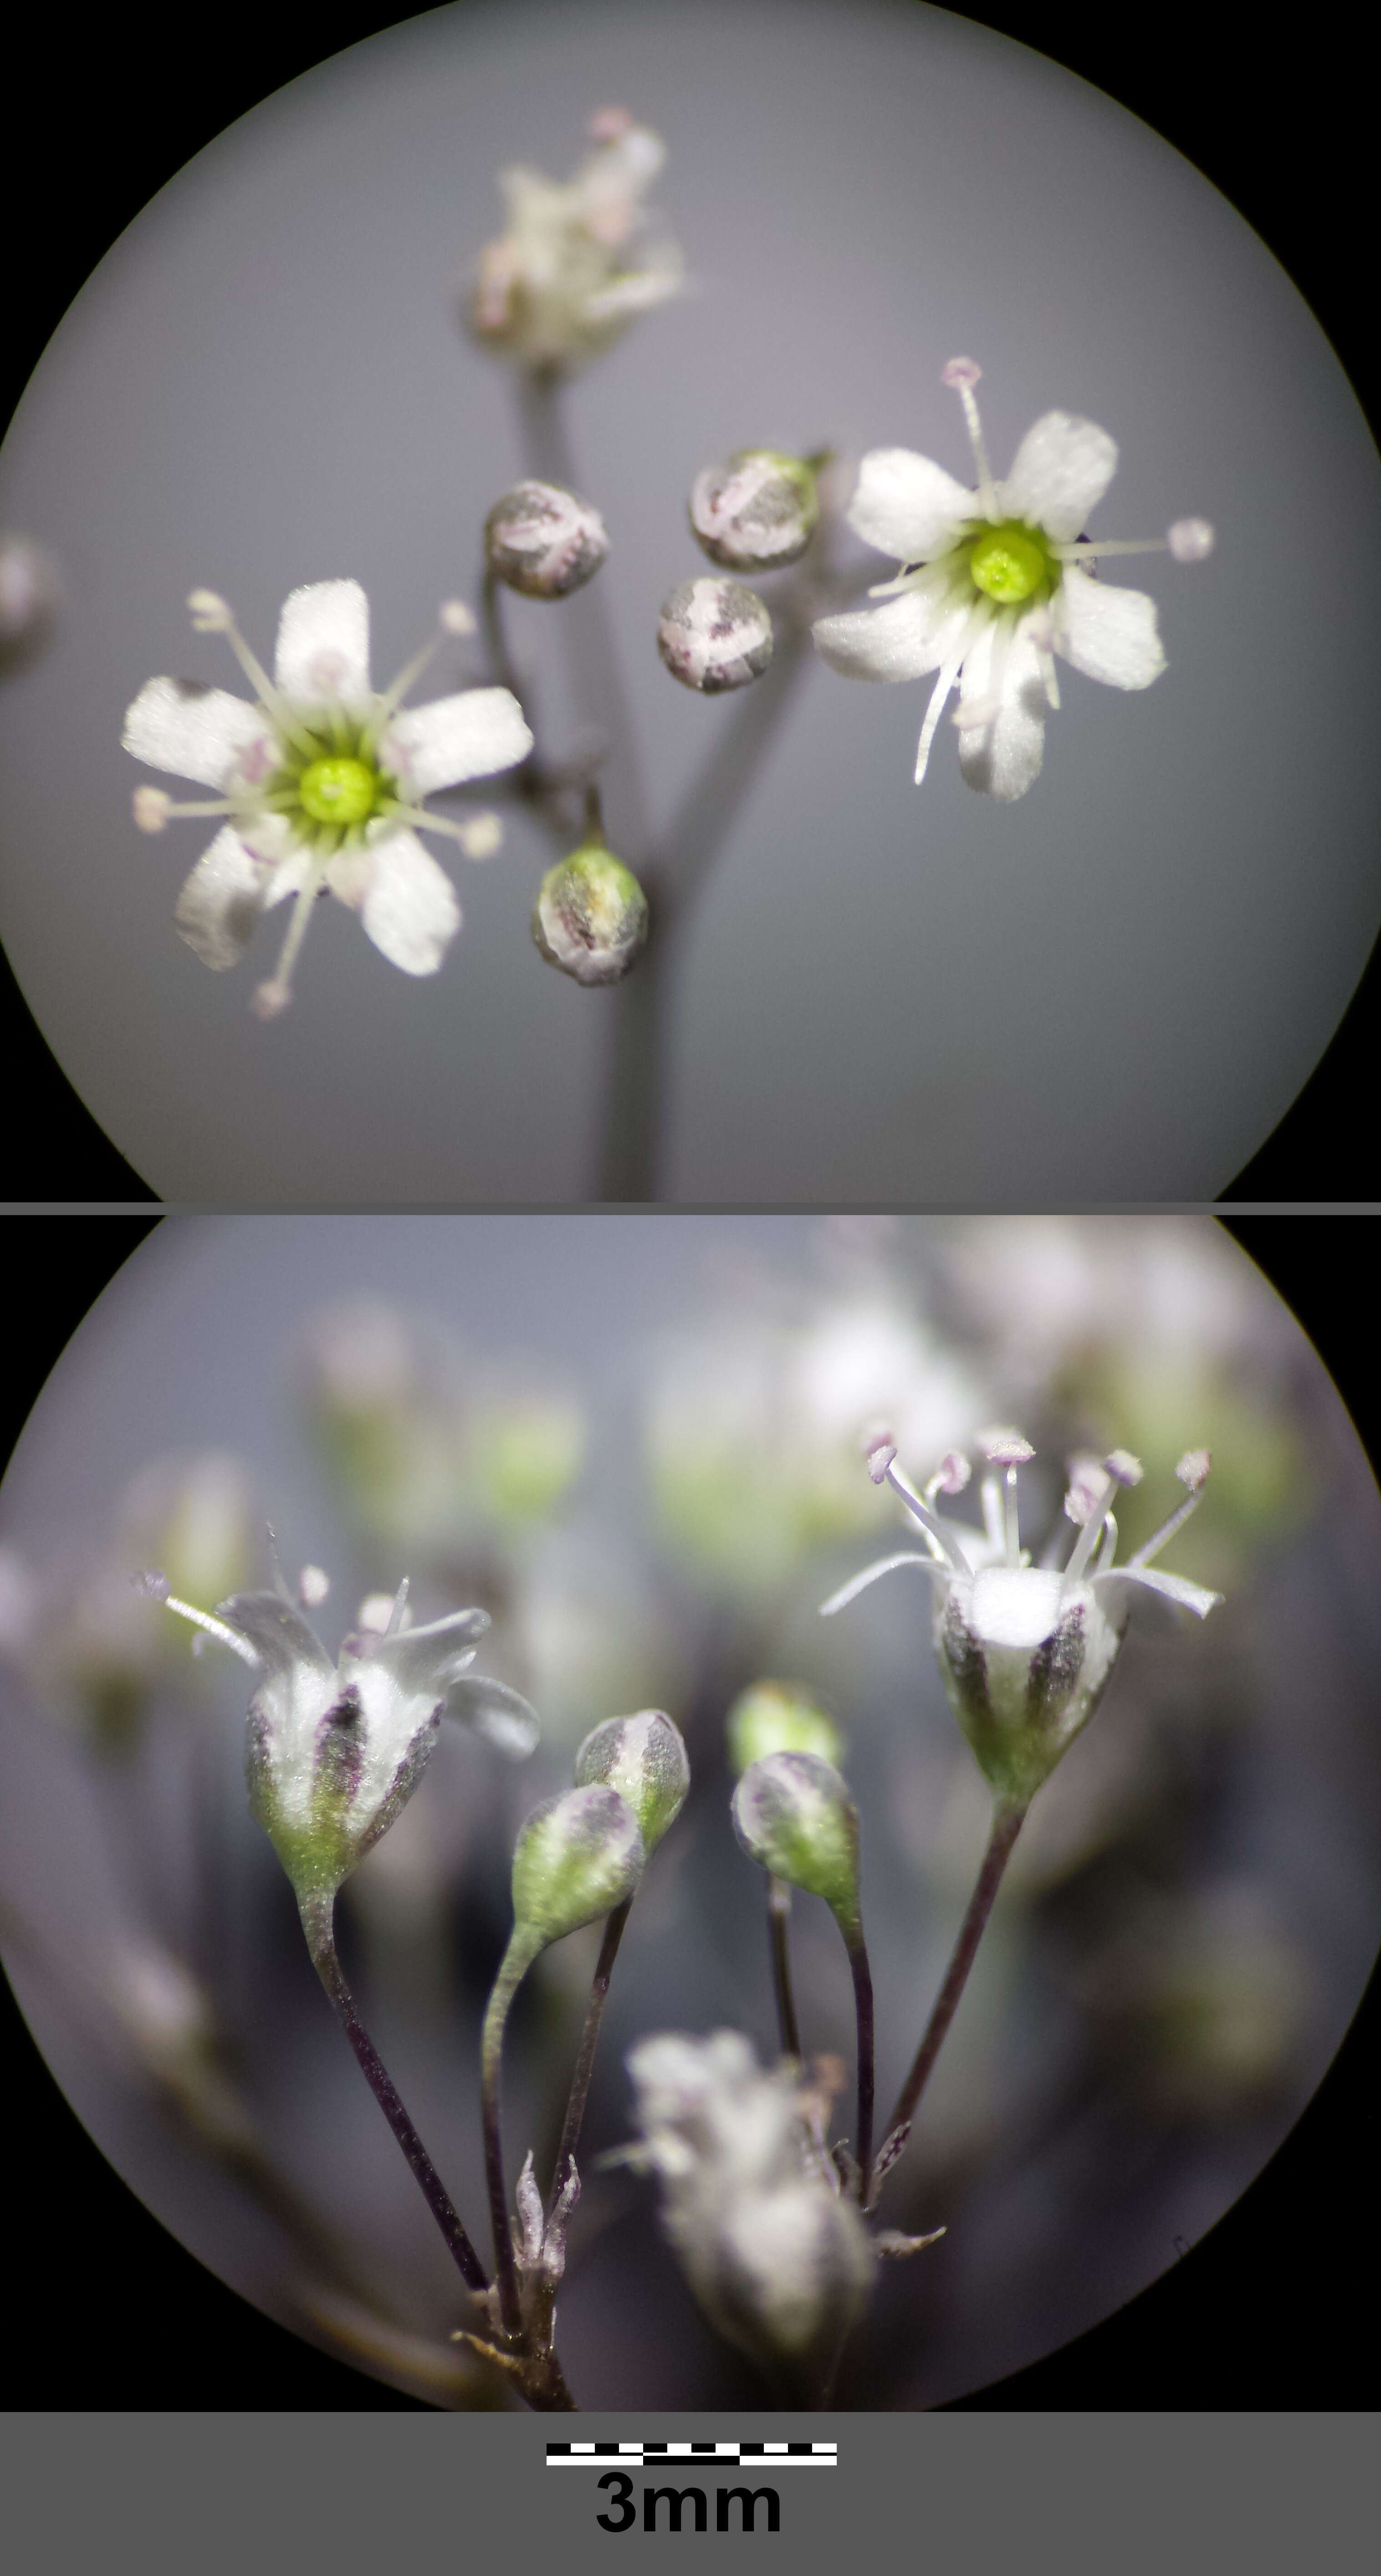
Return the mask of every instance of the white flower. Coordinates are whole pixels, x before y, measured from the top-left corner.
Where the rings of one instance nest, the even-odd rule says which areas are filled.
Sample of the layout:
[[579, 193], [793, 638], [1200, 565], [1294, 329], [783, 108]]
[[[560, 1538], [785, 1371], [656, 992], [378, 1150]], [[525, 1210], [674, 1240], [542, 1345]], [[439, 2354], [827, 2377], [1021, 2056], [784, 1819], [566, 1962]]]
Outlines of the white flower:
[[635, 317], [679, 292], [684, 274], [679, 248], [667, 238], [650, 234], [643, 198], [665, 163], [665, 147], [655, 134], [635, 124], [626, 109], [604, 110], [590, 122], [596, 148], [567, 183], [557, 183], [524, 166], [511, 167], [499, 175], [509, 217], [506, 232], [482, 252], [469, 316], [477, 339], [536, 368], [573, 367], [611, 346]]
[[[254, 1006], [262, 1018], [275, 1016], [290, 1000], [293, 968], [315, 898], [327, 890], [359, 913], [369, 939], [400, 970], [418, 976], [435, 973], [462, 919], [454, 888], [409, 825], [445, 833], [476, 859], [494, 848], [494, 818], [483, 814], [461, 824], [423, 810], [427, 794], [512, 767], [533, 747], [518, 700], [505, 688], [477, 688], [406, 710], [399, 703], [440, 639], [440, 632], [381, 695], [370, 685], [368, 600], [358, 582], [341, 580], [310, 584], [291, 592], [281, 613], [272, 681], [245, 644], [226, 603], [211, 591], [193, 591], [188, 602], [198, 632], [224, 632], [257, 695], [252, 703], [205, 684], [160, 677], [148, 682], [127, 712], [121, 741], [136, 758], [217, 790], [214, 800], [180, 805], [150, 786], [134, 791], [135, 821], [157, 832], [175, 815], [223, 815], [228, 818], [181, 889], [175, 915], [178, 931], [204, 963], [218, 972], [237, 964], [261, 912], [293, 896], [293, 913], [275, 976], [256, 990]], [[460, 602], [441, 611], [441, 632], [466, 633], [474, 623]]]
[[333, 1891], [386, 1830], [416, 1788], [434, 1746], [443, 1713], [469, 1719], [511, 1756], [524, 1757], [538, 1740], [536, 1715], [515, 1690], [491, 1678], [464, 1678], [490, 1618], [481, 1609], [460, 1610], [422, 1627], [408, 1626], [406, 1580], [399, 1589], [385, 1634], [365, 1629], [346, 1637], [334, 1665], [286, 1590], [236, 1594], [220, 1604], [213, 1618], [171, 1595], [163, 1575], [138, 1577], [138, 1586], [237, 1654], [258, 1676], [248, 1715], [247, 1771], [252, 1811], [269, 1834], [299, 1897]]
[[1118, 447], [1100, 426], [1062, 412], [1046, 413], [1026, 432], [1005, 482], [990, 475], [972, 388], [981, 371], [970, 359], [953, 359], [941, 379], [961, 394], [977, 467], [977, 488], [968, 491], [931, 459], [897, 448], [866, 454], [848, 519], [858, 534], [903, 565], [897, 578], [874, 589], [887, 606], [826, 617], [813, 627], [815, 644], [832, 667], [849, 677], [899, 682], [938, 673], [920, 736], [915, 775], [921, 781], [941, 714], [957, 683], [960, 762], [967, 783], [1006, 802], [1023, 796], [1041, 769], [1045, 712], [1059, 706], [1054, 653], [1091, 678], [1125, 689], [1146, 688], [1165, 668], [1154, 601], [1140, 592], [1104, 586], [1092, 576], [1095, 557], [1167, 549], [1179, 561], [1200, 560], [1213, 548], [1213, 529], [1202, 519], [1179, 520], [1161, 540], [1089, 542], [1082, 531], [1116, 471]]
[[978, 1436], [990, 1470], [982, 1480], [983, 1532], [936, 1517], [937, 1494], [961, 1490], [966, 1462], [951, 1456], [919, 1496], [897, 1469], [890, 1439], [872, 1443], [868, 1467], [875, 1482], [889, 1482], [926, 1535], [927, 1554], [902, 1550], [871, 1565], [822, 1605], [822, 1615], [834, 1615], [881, 1575], [901, 1566], [917, 1566], [934, 1584], [933, 1638], [947, 1694], [978, 1761], [1000, 1798], [1023, 1808], [1095, 1711], [1126, 1631], [1132, 1587], [1142, 1587], [1203, 1619], [1222, 1596], [1183, 1578], [1152, 1569], [1151, 1562], [1196, 1507], [1211, 1465], [1204, 1449], [1186, 1453], [1175, 1470], [1188, 1494], [1159, 1530], [1123, 1567], [1115, 1566], [1117, 1528], [1112, 1508], [1120, 1489], [1141, 1481], [1141, 1465], [1125, 1451], [1115, 1451], [1103, 1461], [1073, 1459], [1064, 1510], [1079, 1532], [1064, 1568], [1034, 1567], [1019, 1542], [1016, 1471], [1034, 1454], [1018, 1433], [997, 1427]]
[[628, 2055], [643, 2143], [622, 2153], [624, 2162], [655, 2168], [663, 2189], [663, 2224], [698, 2300], [722, 2335], [760, 2361], [809, 2367], [830, 2356], [861, 2306], [872, 2280], [874, 2254], [858, 2210], [832, 2186], [807, 2125], [797, 2069], [760, 2070], [748, 2039], [727, 2029], [700, 2040], [669, 2032], [642, 2040]]

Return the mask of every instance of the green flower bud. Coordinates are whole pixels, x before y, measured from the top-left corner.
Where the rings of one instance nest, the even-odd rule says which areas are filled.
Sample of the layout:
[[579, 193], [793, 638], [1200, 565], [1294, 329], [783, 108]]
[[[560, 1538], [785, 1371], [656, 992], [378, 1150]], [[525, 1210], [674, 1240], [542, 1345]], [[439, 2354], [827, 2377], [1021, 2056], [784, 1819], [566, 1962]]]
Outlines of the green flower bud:
[[491, 508], [485, 521], [485, 554], [490, 571], [506, 586], [528, 597], [547, 599], [566, 597], [589, 581], [605, 561], [609, 540], [600, 511], [563, 486], [529, 479], [508, 490]]
[[812, 1754], [783, 1752], [752, 1763], [734, 1793], [731, 1809], [735, 1831], [745, 1852], [773, 1876], [825, 1899], [848, 1939], [857, 1934], [859, 1923], [858, 1868], [858, 1818], [844, 1781], [833, 1767]]
[[773, 654], [773, 631], [769, 612], [757, 594], [739, 583], [704, 577], [680, 584], [663, 603], [658, 630], [658, 648], [665, 666], [683, 685], [706, 694], [719, 693], [745, 685], [761, 674]]
[[684, 1742], [675, 1724], [663, 1712], [648, 1710], [628, 1717], [611, 1719], [596, 1727], [584, 1740], [576, 1757], [574, 1776], [577, 1784], [605, 1783], [620, 1794], [637, 1819], [648, 1854], [653, 1850], [680, 1812], [689, 1787], [690, 1771]]
[[649, 926], [646, 896], [633, 873], [599, 842], [587, 842], [544, 874], [531, 920], [532, 936], [544, 958], [585, 986], [615, 983], [630, 971], [644, 944]]
[[820, 517], [816, 475], [810, 463], [780, 451], [757, 448], [740, 450], [697, 476], [691, 492], [689, 512], [692, 529], [703, 551], [715, 562], [734, 572], [770, 571], [789, 564], [805, 553]]
[[633, 1810], [615, 1789], [596, 1783], [575, 1789], [538, 1807], [520, 1830], [514, 1857], [512, 1883], [516, 1941], [530, 1954], [613, 1911], [635, 1892], [647, 1855]]
[[732, 1704], [725, 1723], [730, 1766], [739, 1777], [752, 1764], [780, 1752], [803, 1752], [838, 1767], [843, 1755], [843, 1739], [831, 1719], [813, 1702], [804, 1686], [764, 1680], [749, 1687]]

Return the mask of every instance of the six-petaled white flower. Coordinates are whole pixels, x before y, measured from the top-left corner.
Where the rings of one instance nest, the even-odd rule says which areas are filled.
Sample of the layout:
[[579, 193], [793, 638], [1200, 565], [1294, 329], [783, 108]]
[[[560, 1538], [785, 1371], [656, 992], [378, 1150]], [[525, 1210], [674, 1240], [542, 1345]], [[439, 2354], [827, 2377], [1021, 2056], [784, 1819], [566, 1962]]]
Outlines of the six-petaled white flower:
[[481, 253], [469, 317], [477, 339], [535, 368], [572, 368], [614, 343], [634, 318], [679, 292], [684, 277], [681, 256], [674, 242], [650, 230], [643, 198], [665, 163], [665, 145], [621, 108], [610, 108], [590, 120], [595, 148], [567, 184], [520, 165], [499, 174], [508, 214], [508, 230]]
[[[238, 1655], [257, 1676], [248, 1714], [247, 1770], [252, 1810], [269, 1835], [300, 1898], [334, 1891], [393, 1821], [416, 1787], [434, 1747], [443, 1713], [469, 1719], [507, 1753], [520, 1758], [532, 1750], [539, 1730], [535, 1713], [514, 1689], [488, 1677], [466, 1677], [490, 1618], [480, 1609], [461, 1610], [421, 1627], [408, 1626], [406, 1580], [400, 1588], [383, 1632], [364, 1626], [346, 1638], [334, 1664], [285, 1589], [233, 1595], [211, 1617], [171, 1595], [163, 1575], [138, 1577], [138, 1586]], [[308, 1567], [300, 1591], [319, 1602], [325, 1579]]]
[[358, 582], [338, 579], [292, 591], [281, 613], [272, 680], [246, 645], [225, 602], [211, 591], [193, 591], [188, 602], [198, 632], [224, 632], [256, 693], [254, 703], [199, 683], [160, 677], [149, 681], [126, 713], [122, 741], [135, 758], [217, 790], [214, 801], [178, 804], [154, 787], [134, 791], [135, 822], [154, 832], [176, 815], [221, 815], [228, 818], [182, 887], [175, 913], [179, 933], [208, 967], [222, 971], [237, 963], [262, 912], [293, 896], [293, 913], [275, 975], [253, 997], [259, 1016], [274, 1017], [291, 998], [293, 968], [315, 897], [328, 891], [357, 912], [372, 943], [400, 970], [417, 976], [435, 973], [462, 918], [452, 882], [417, 838], [412, 825], [447, 834], [474, 860], [490, 855], [498, 842], [497, 818], [481, 813], [462, 823], [423, 810], [427, 794], [510, 768], [532, 749], [532, 736], [516, 698], [506, 688], [475, 688], [406, 710], [400, 702], [444, 633], [469, 633], [474, 622], [460, 602], [443, 607], [440, 631], [381, 694], [370, 687], [368, 602]]
[[1016, 1471], [1035, 1454], [1018, 1432], [995, 1428], [978, 1436], [990, 1472], [982, 1479], [983, 1531], [938, 1517], [938, 1495], [961, 1491], [969, 1472], [966, 1459], [952, 1452], [919, 1496], [896, 1467], [894, 1442], [881, 1435], [869, 1447], [869, 1473], [895, 1490], [924, 1533], [928, 1552], [900, 1551], [869, 1566], [822, 1605], [825, 1616], [840, 1610], [883, 1573], [912, 1565], [932, 1580], [934, 1643], [947, 1695], [980, 1766], [1001, 1798], [1023, 1808], [1094, 1713], [1126, 1632], [1132, 1588], [1141, 1587], [1203, 1618], [1222, 1596], [1150, 1563], [1196, 1507], [1211, 1464], [1206, 1450], [1187, 1452], [1175, 1470], [1188, 1494], [1165, 1523], [1122, 1567], [1114, 1564], [1118, 1532], [1112, 1508], [1121, 1489], [1141, 1481], [1142, 1467], [1125, 1450], [1103, 1460], [1074, 1459], [1063, 1510], [1078, 1532], [1065, 1566], [1034, 1566], [1019, 1543]]
[[1003, 482], [989, 472], [973, 389], [981, 371], [970, 359], [954, 359], [942, 375], [963, 401], [975, 458], [978, 486], [969, 491], [929, 458], [898, 448], [866, 454], [847, 519], [859, 535], [903, 564], [900, 574], [871, 593], [887, 605], [826, 617], [814, 626], [814, 641], [829, 665], [848, 677], [898, 682], [938, 673], [920, 736], [915, 775], [921, 781], [943, 709], [957, 684], [960, 764], [968, 784], [1006, 802], [1024, 795], [1042, 768], [1045, 711], [1059, 707], [1055, 653], [1089, 677], [1123, 689], [1146, 688], [1165, 667], [1154, 602], [1144, 593], [1102, 584], [1092, 576], [1096, 557], [1167, 549], [1177, 561], [1199, 561], [1213, 548], [1213, 530], [1203, 519], [1180, 519], [1160, 540], [1089, 542], [1082, 531], [1113, 478], [1119, 451], [1109, 434], [1093, 423], [1058, 411], [1044, 414], [1026, 434]]

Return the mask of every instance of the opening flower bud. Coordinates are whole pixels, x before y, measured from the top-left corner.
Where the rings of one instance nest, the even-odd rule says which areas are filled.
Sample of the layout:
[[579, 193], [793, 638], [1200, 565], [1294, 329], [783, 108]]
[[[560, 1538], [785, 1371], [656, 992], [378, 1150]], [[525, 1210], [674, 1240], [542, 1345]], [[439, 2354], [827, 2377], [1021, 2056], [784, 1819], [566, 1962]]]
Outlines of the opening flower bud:
[[810, 463], [785, 453], [768, 449], [743, 449], [698, 475], [692, 488], [689, 513], [692, 529], [704, 552], [716, 563], [737, 572], [768, 571], [790, 564], [806, 550], [818, 524], [819, 504], [816, 475]]
[[563, 486], [527, 479], [506, 492], [491, 508], [485, 522], [485, 560], [497, 579], [524, 596], [546, 599], [562, 598], [580, 588], [601, 568], [610, 543], [602, 516], [593, 506]]
[[843, 1741], [831, 1718], [813, 1702], [805, 1687], [764, 1679], [740, 1694], [730, 1708], [725, 1725], [730, 1766], [739, 1777], [751, 1766], [778, 1752], [805, 1753], [837, 1767], [842, 1758]]
[[622, 1796], [638, 1822], [646, 1852], [651, 1853], [680, 1812], [689, 1787], [690, 1771], [684, 1742], [675, 1724], [663, 1712], [648, 1710], [628, 1717], [611, 1719], [596, 1727], [583, 1741], [576, 1758], [574, 1775], [578, 1786], [603, 1783]]
[[634, 1811], [615, 1789], [593, 1782], [540, 1805], [520, 1831], [511, 1875], [516, 1937], [532, 1953], [613, 1911], [634, 1894], [647, 1856]]
[[830, 1764], [809, 1753], [782, 1752], [751, 1764], [735, 1791], [731, 1810], [736, 1835], [747, 1854], [775, 1877], [824, 1899], [848, 1937], [858, 1929], [858, 1818], [844, 1780]]
[[681, 684], [708, 695], [744, 686], [762, 673], [773, 653], [773, 632], [769, 613], [758, 595], [740, 583], [704, 577], [678, 585], [663, 603], [658, 630], [658, 648], [665, 666]]
[[533, 940], [546, 960], [585, 986], [618, 982], [632, 968], [648, 936], [648, 906], [643, 890], [630, 870], [601, 844], [591, 841], [551, 868], [542, 879], [531, 923]]

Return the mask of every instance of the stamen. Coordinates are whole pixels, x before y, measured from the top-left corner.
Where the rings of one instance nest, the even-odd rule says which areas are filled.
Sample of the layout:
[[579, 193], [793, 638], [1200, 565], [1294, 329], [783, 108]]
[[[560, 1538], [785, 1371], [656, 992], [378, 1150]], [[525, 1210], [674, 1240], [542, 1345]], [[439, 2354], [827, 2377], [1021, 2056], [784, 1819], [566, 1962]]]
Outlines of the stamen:
[[1066, 1589], [1083, 1576], [1120, 1486], [1133, 1486], [1141, 1480], [1143, 1471], [1139, 1462], [1126, 1451], [1116, 1449], [1103, 1462], [1107, 1482], [1102, 1493], [1093, 1502], [1065, 1570], [1064, 1585]]
[[927, 1502], [933, 1501], [937, 1494], [955, 1495], [964, 1490], [971, 1478], [972, 1470], [969, 1460], [961, 1453], [951, 1450], [945, 1454], [940, 1466], [924, 1487], [924, 1497]]
[[489, 812], [481, 812], [461, 825], [461, 844], [468, 859], [481, 863], [497, 854], [503, 842], [503, 828], [499, 815]]
[[927, 709], [919, 739], [913, 783], [923, 783], [933, 742], [945, 704], [960, 677], [962, 656], [955, 656], [941, 666]]
[[145, 787], [134, 790], [133, 802], [134, 820], [141, 830], [151, 833], [162, 831], [169, 819], [225, 815], [239, 810], [232, 800], [224, 799], [205, 801], [175, 801], [159, 789]]
[[[1136, 541], [1124, 540], [1080, 540], [1062, 543], [1047, 540], [1051, 554], [1063, 563], [1076, 563], [1096, 557], [1140, 554], [1157, 551], [1175, 551], [1171, 535], [1153, 540]], [[1202, 549], [1205, 554], [1211, 549], [1212, 533], [1210, 529], [1209, 544]], [[1178, 558], [1182, 560], [1195, 559], [1192, 555]], [[1185, 522], [1186, 526], [1208, 524]]]
[[886, 1467], [883, 1479], [896, 1491], [908, 1510], [921, 1524], [932, 1544], [932, 1553], [939, 1555], [956, 1574], [967, 1575], [971, 1569], [956, 1553], [954, 1547], [920, 1495], [915, 1492], [902, 1472], [895, 1467], [895, 1454]]
[[454, 598], [443, 602], [439, 611], [440, 624], [445, 632], [455, 637], [467, 637], [477, 633], [477, 621], [474, 613], [462, 599]]
[[223, 1622], [172, 1595], [165, 1575], [155, 1570], [133, 1577], [134, 1587], [148, 1597], [161, 1601], [165, 1607], [188, 1621], [198, 1629], [226, 1646], [257, 1672], [260, 1667], [260, 1657], [246, 1638]]
[[1042, 607], [1026, 620], [1025, 633], [1037, 652], [1047, 704], [1054, 713], [1060, 709], [1059, 685], [1053, 653], [1054, 630], [1049, 608]]
[[502, 844], [502, 825], [497, 815], [485, 813], [461, 821], [435, 813], [423, 806], [411, 804], [401, 799], [389, 799], [380, 808], [380, 814], [390, 822], [399, 821], [448, 836], [458, 843], [466, 856], [473, 860], [484, 860], [494, 855]]
[[1000, 515], [994, 482], [985, 453], [978, 410], [972, 389], [981, 376], [981, 369], [975, 361], [965, 357], [956, 357], [947, 362], [941, 372], [941, 381], [946, 387], [959, 393], [973, 449], [978, 476], [978, 494], [984, 515], [995, 524]]
[[986, 729], [1001, 712], [1001, 700], [991, 695], [959, 701], [951, 711], [950, 719], [956, 728], [964, 730]]
[[885, 1480], [897, 1454], [896, 1443], [889, 1431], [883, 1430], [871, 1436], [866, 1444], [864, 1453], [870, 1479], [878, 1486]]
[[321, 868], [318, 864], [310, 870], [297, 897], [274, 977], [256, 988], [251, 1007], [260, 1018], [266, 1020], [279, 1016], [292, 998], [292, 974], [315, 899], [322, 883]]
[[1017, 1468], [1035, 1456], [1034, 1448], [1019, 1432], [1004, 1426], [986, 1429], [976, 1434], [976, 1442], [991, 1465], [1005, 1469], [1002, 1498], [1001, 1535], [1006, 1566], [1014, 1569], [1020, 1567], [1017, 1491]]
[[297, 1586], [298, 1601], [303, 1608], [317, 1608], [327, 1599], [330, 1587], [330, 1578], [323, 1568], [309, 1564], [300, 1569]]
[[404, 666], [390, 686], [375, 703], [363, 740], [376, 744], [387, 722], [446, 636], [462, 636], [475, 633], [475, 619], [464, 603], [458, 600], [448, 600], [439, 609], [437, 630]]
[[223, 632], [260, 702], [272, 716], [278, 731], [310, 756], [313, 746], [289, 703], [281, 695], [239, 631], [229, 604], [216, 593], [198, 588], [189, 595], [187, 603], [196, 632]]
[[398, 1589], [384, 1634], [388, 1637], [398, 1634], [402, 1627], [406, 1611], [410, 1587], [410, 1578], [404, 1577]]
[[1132, 1566], [1148, 1564], [1197, 1508], [1209, 1473], [1212, 1458], [1206, 1449], [1186, 1452], [1175, 1469], [1176, 1477], [1189, 1488], [1187, 1496], [1155, 1534], [1128, 1560]]

